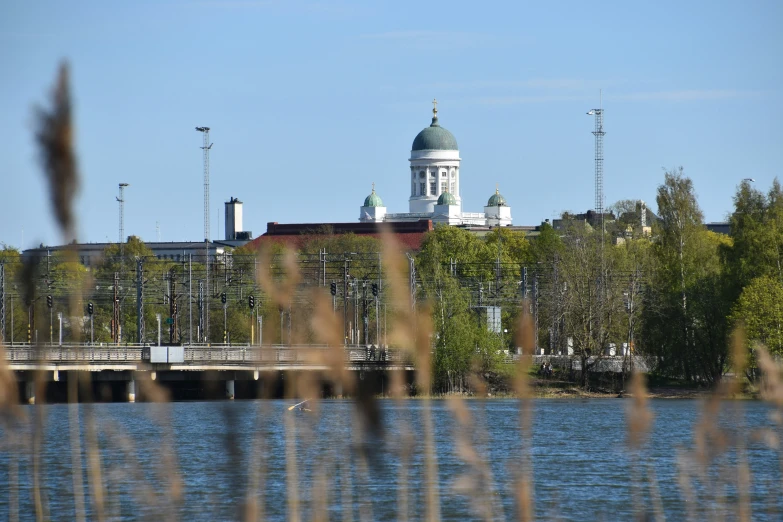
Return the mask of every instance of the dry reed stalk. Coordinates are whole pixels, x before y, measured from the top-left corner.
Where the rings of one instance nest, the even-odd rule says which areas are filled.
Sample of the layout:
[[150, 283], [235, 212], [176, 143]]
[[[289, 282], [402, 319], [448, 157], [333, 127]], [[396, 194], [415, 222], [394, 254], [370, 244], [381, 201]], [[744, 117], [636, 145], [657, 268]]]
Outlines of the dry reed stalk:
[[37, 110], [38, 127], [36, 137], [40, 148], [41, 158], [48, 181], [51, 204], [56, 220], [67, 243], [75, 238], [75, 221], [72, 207], [74, 198], [78, 189], [78, 179], [75, 155], [73, 151], [73, 139], [72, 110], [70, 97], [69, 72], [67, 63], [62, 63], [59, 68], [56, 83], [52, 93], [52, 107], [50, 111], [39, 108]]
[[514, 381], [514, 388], [520, 402], [520, 427], [521, 445], [520, 466], [516, 490], [517, 507], [519, 519], [523, 521], [533, 520], [535, 516], [533, 489], [532, 442], [532, 397], [528, 380], [528, 374], [536, 344], [533, 321], [530, 312], [529, 302], [523, 300], [518, 326], [515, 333], [515, 344], [522, 348], [522, 355], [517, 364]]
[[353, 486], [350, 473], [350, 448], [350, 442], [347, 446], [348, 451], [344, 452], [342, 460], [340, 462], [340, 470], [342, 475], [341, 488], [342, 518], [343, 522], [351, 522], [353, 519]]
[[87, 468], [93, 511], [95, 519], [99, 521], [105, 520], [105, 494], [100, 451], [98, 440], [96, 422], [94, 417], [92, 405], [87, 405], [85, 409], [85, 420], [86, 428], [85, 432], [87, 456]]
[[[649, 408], [647, 394], [646, 380], [643, 374], [634, 371], [630, 384], [631, 400], [626, 406], [627, 429], [627, 442], [631, 455], [632, 496], [637, 520], [642, 520], [647, 516], [643, 508], [644, 500], [642, 493], [642, 480], [643, 452], [642, 448], [647, 438], [655, 416]], [[651, 465], [648, 465], [648, 480], [650, 496], [652, 502], [653, 514], [656, 520], [662, 520], [662, 513], [656, 503], [656, 499], [660, 500], [660, 494], [657, 487], [657, 482], [654, 478], [654, 471]]]
[[456, 450], [458, 455], [468, 466], [468, 471], [457, 477], [454, 483], [454, 489], [470, 499], [472, 508], [478, 517], [487, 521], [493, 519], [492, 488], [487, 488], [486, 484], [491, 484], [491, 477], [488, 471], [485, 459], [482, 459], [471, 442], [469, 436], [470, 430], [474, 429], [475, 425], [472, 421], [470, 412], [462, 398], [458, 397], [448, 397], [447, 402], [449, 407], [457, 421], [458, 427], [456, 435]]
[[659, 489], [657, 485], [658, 483], [654, 467], [651, 463], [648, 463], [647, 475], [650, 486], [650, 497], [653, 510], [653, 517], [656, 522], [665, 522], [665, 515]]
[[314, 481], [313, 496], [313, 514], [312, 518], [314, 522], [325, 522], [329, 521], [328, 514], [329, 499], [328, 494], [328, 484], [326, 466], [322, 466], [316, 473]]
[[680, 491], [685, 501], [686, 513], [686, 519], [690, 521], [696, 520], [695, 508], [697, 507], [697, 502], [694, 493], [690, 477], [691, 467], [690, 459], [683, 449], [677, 450], [677, 463], [678, 471], [677, 478]]
[[[736, 400], [732, 405], [732, 410], [736, 412], [734, 424], [737, 435], [735, 437], [736, 441], [737, 463], [736, 473], [729, 474], [736, 479], [736, 486], [738, 494], [737, 511], [737, 519], [742, 522], [749, 522], [752, 518], [752, 510], [750, 488], [752, 479], [747, 459], [747, 451], [745, 439], [745, 424], [744, 405]], [[741, 391], [742, 385], [739, 379], [745, 375], [747, 364], [746, 337], [743, 327], [734, 328], [731, 339], [732, 353], [732, 362], [734, 377], [729, 384], [728, 395], [733, 396]]]
[[248, 486], [246, 507], [244, 519], [249, 522], [256, 520], [261, 521], [265, 519], [266, 511], [265, 496], [264, 498], [266, 467], [266, 453], [267, 447], [261, 426], [262, 419], [267, 417], [271, 409], [266, 399], [271, 396], [270, 388], [271, 380], [265, 379], [259, 382], [260, 398], [257, 418], [259, 425], [254, 437], [253, 451], [250, 457]]
[[15, 454], [11, 453], [9, 456], [9, 504], [8, 508], [9, 520], [11, 522], [15, 522], [19, 520], [19, 499], [18, 476], [18, 465]]
[[68, 406], [69, 434], [71, 450], [71, 468], [76, 521], [85, 521], [85, 511], [83, 481], [82, 470], [82, 456], [80, 439], [79, 418], [78, 393], [78, 384], [77, 379], [68, 379]]
[[[285, 438], [286, 474], [287, 496], [287, 505], [288, 509], [287, 518], [291, 521], [298, 521], [301, 519], [298, 487], [299, 489], [299, 477], [297, 461], [296, 439], [297, 435], [296, 428], [293, 415], [283, 415], [284, 419]], [[296, 374], [292, 374], [291, 378], [286, 382], [287, 398], [291, 399], [294, 394], [294, 387], [287, 384], [296, 379]]]
[[[769, 413], [769, 418], [776, 427], [777, 433], [771, 431], [767, 433], [765, 438], [770, 447], [777, 450], [778, 456], [778, 466], [781, 476], [783, 476], [783, 452], [780, 448], [780, 432], [783, 427], [783, 378], [781, 378], [781, 367], [773, 359], [764, 346], [758, 345], [756, 351], [759, 367], [762, 372], [762, 380], [760, 388], [762, 399], [774, 406], [775, 410]], [[770, 509], [773, 513], [778, 511], [777, 499], [770, 502]], [[780, 493], [783, 493], [783, 482], [779, 482]]]
[[[365, 427], [365, 425], [355, 412], [352, 416], [352, 446], [353, 452], [356, 456], [357, 480], [366, 482], [369, 481], [369, 477], [366, 453], [368, 443], [364, 440], [363, 433], [371, 433], [370, 429]], [[359, 505], [359, 516], [360, 520], [368, 522], [374, 520], [371, 503], [368, 499], [368, 495], [358, 495]]]
[[[39, 405], [34, 411], [33, 446], [33, 493], [36, 516], [37, 520], [42, 520], [49, 517], [45, 508], [44, 499], [41, 490], [41, 449], [43, 440], [44, 426], [44, 414], [43, 409]], [[42, 397], [44, 389], [44, 382], [37, 371], [35, 379], [35, 389], [36, 397]]]

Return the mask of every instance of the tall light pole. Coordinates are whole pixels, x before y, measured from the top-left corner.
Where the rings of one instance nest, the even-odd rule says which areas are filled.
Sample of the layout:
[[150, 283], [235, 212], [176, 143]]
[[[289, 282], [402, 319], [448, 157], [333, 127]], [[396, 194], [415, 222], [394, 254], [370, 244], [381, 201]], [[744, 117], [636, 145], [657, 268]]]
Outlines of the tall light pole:
[[122, 245], [124, 241], [124, 188], [130, 185], [127, 183], [119, 183], [119, 195], [116, 199], [119, 203], [119, 236], [118, 241], [120, 246], [122, 252]]
[[209, 281], [210, 264], [209, 253], [210, 230], [209, 227], [209, 151], [213, 144], [209, 142], [209, 127], [202, 126], [194, 128], [203, 134], [203, 144], [201, 148], [203, 152], [204, 186], [204, 229], [206, 278], [206, 291], [204, 297], [205, 299], [203, 304], [205, 311], [205, 319], [203, 331], [204, 341], [209, 342], [209, 299], [211, 292]]
[[204, 194], [204, 235], [205, 241], [209, 241], [210, 237], [209, 212], [209, 151], [213, 144], [209, 142], [209, 127], [197, 127], [194, 129], [203, 134], [203, 144], [201, 148], [203, 152], [203, 172]]

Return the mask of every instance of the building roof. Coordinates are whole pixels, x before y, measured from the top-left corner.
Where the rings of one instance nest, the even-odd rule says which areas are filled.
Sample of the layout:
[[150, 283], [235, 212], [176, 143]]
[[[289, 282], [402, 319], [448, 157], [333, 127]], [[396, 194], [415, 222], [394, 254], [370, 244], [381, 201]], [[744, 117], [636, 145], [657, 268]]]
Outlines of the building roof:
[[422, 130], [415, 138], [412, 145], [412, 151], [429, 150], [458, 150], [458, 146], [455, 138], [452, 133], [440, 126], [438, 122], [437, 109], [433, 109], [433, 116], [431, 125]]
[[489, 199], [487, 205], [488, 207], [506, 206], [507, 204], [505, 198], [500, 194], [498, 189], [496, 187], [496, 192]]
[[437, 205], [457, 205], [456, 199], [454, 195], [448, 192], [443, 192], [440, 196], [437, 202]]
[[375, 190], [374, 185], [371, 194], [367, 196], [364, 202], [364, 207], [383, 207], [383, 203], [381, 199], [377, 194]]
[[293, 248], [300, 248], [310, 241], [326, 235], [334, 235], [351, 233], [357, 235], [368, 236], [380, 239], [385, 231], [390, 232], [404, 250], [418, 250], [427, 232], [433, 230], [433, 222], [427, 218], [419, 221], [407, 222], [389, 222], [385, 223], [367, 222], [331, 223], [283, 224], [275, 222], [268, 223], [266, 233], [256, 238], [248, 244], [252, 248], [258, 248], [262, 245], [272, 243], [285, 244]]

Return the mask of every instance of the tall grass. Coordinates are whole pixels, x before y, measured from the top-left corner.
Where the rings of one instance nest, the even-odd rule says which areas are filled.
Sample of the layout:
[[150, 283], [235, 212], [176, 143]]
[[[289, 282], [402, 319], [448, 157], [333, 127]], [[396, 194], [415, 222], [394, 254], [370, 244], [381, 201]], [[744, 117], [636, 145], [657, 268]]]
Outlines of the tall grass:
[[[301, 497], [307, 493], [314, 520], [328, 520], [330, 507], [340, 502], [342, 520], [376, 520], [372, 504], [359, 490], [381, 458], [396, 458], [399, 463], [394, 491], [398, 520], [439, 520], [443, 511], [430, 395], [432, 370], [430, 309], [425, 305], [413, 306], [407, 286], [407, 264], [392, 234], [383, 234], [385, 280], [391, 301], [390, 342], [416, 362], [416, 389], [423, 394], [421, 431], [417, 431], [410, 417], [397, 428], [398, 437], [391, 441], [378, 399], [358, 384], [356, 374], [345, 369], [342, 320], [334, 314], [329, 297], [313, 291], [314, 311], [303, 328], [293, 328], [293, 344], [303, 340], [298, 332], [310, 328], [330, 350], [302, 354], [325, 371], [293, 372], [285, 379], [285, 396], [291, 399], [309, 397], [313, 421], [300, 424], [292, 414], [284, 416], [286, 496], [286, 513], [289, 520], [300, 520], [305, 513]], [[59, 435], [70, 440], [73, 506], [75, 520], [107, 520], [121, 518], [122, 510], [116, 488], [107, 488], [108, 483], [126, 485], [137, 506], [151, 507], [161, 519], [177, 520], [186, 494], [177, 459], [168, 392], [153, 380], [137, 381], [139, 394], [155, 404], [152, 420], [163, 432], [152, 469], [139, 463], [136, 443], [113, 424], [98, 426], [92, 406], [83, 407], [81, 418], [78, 401], [91, 402], [89, 376], [83, 373], [68, 381], [68, 431]], [[779, 437], [783, 416], [783, 385], [780, 369], [762, 346], [757, 350], [762, 376], [760, 396], [772, 405], [775, 428], [744, 434], [741, 404], [723, 401], [738, 392], [739, 379], [725, 380], [705, 403], [693, 433], [695, 451], [678, 453], [678, 477], [689, 520], [724, 519], [750, 520], [753, 479], [747, 457], [747, 440], [760, 441], [777, 451], [783, 476], [783, 460]], [[521, 357], [515, 370], [514, 390], [519, 403], [517, 428], [521, 451], [510, 460], [515, 483], [513, 512], [503, 512], [488, 456], [481, 451], [490, 438], [486, 417], [457, 395], [447, 400], [458, 429], [452, 434], [466, 471], [454, 480], [453, 488], [468, 499], [471, 510], [464, 518], [533, 520], [536, 516], [533, 459], [533, 402], [529, 380], [529, 358]], [[0, 344], [0, 413], [2, 419], [3, 449], [8, 455], [8, 520], [29, 518], [30, 513], [20, 513], [19, 455], [32, 455], [32, 496], [36, 519], [43, 520], [55, 515], [44, 492], [42, 455], [46, 445], [43, 371], [36, 378], [38, 406], [25, 410], [19, 406], [18, 384]], [[65, 242], [75, 239], [76, 222], [72, 207], [78, 184], [67, 68], [64, 64], [58, 74], [50, 110], [39, 110], [38, 142], [51, 196], [52, 209]], [[627, 392], [627, 450], [631, 458], [631, 486], [637, 520], [663, 520], [665, 516], [654, 468], [644, 452], [654, 420], [643, 375], [634, 375]], [[234, 491], [243, 491], [244, 500], [238, 505], [220, 508], [223, 519], [264, 520], [269, 512], [264, 492], [271, 472], [268, 460], [269, 443], [262, 429], [256, 429], [247, 457], [238, 449], [233, 436], [241, 429], [233, 403], [221, 403], [222, 421], [228, 428], [222, 448], [234, 470], [249, 469], [244, 483], [238, 471], [231, 480]], [[315, 424], [321, 416], [320, 389], [327, 382], [338, 394], [354, 398], [350, 440], [335, 444], [312, 463], [314, 471], [309, 493], [297, 460], [298, 447], [317, 444]], [[258, 272], [258, 282], [272, 301], [282, 308], [289, 308], [300, 278], [292, 251], [285, 260], [287, 277], [279, 283], [264, 268]], [[417, 447], [423, 451], [423, 512], [416, 511], [415, 491], [411, 489], [410, 465]], [[534, 326], [529, 314], [521, 314], [516, 342], [527, 355], [534, 352]], [[389, 395], [399, 408], [406, 393], [403, 370], [393, 370], [390, 375]], [[735, 376], [743, 375], [742, 331], [735, 334]], [[101, 459], [107, 449], [122, 455], [123, 467], [108, 468]], [[777, 514], [780, 485], [771, 486], [766, 513]], [[728, 403], [735, 417], [731, 430], [721, 427], [718, 416]], [[479, 372], [473, 373], [471, 387], [486, 396], [487, 383]], [[258, 400], [259, 419], [270, 416], [270, 403]], [[261, 397], [272, 397], [269, 381], [261, 380]], [[79, 297], [71, 299], [71, 316], [80, 316]], [[27, 415], [32, 415], [32, 434], [23, 433]], [[261, 251], [259, 267], [269, 267], [268, 253]], [[728, 488], [738, 492], [730, 502], [725, 494]], [[151, 488], [150, 475], [165, 488]], [[722, 458], [731, 451], [737, 459]]]

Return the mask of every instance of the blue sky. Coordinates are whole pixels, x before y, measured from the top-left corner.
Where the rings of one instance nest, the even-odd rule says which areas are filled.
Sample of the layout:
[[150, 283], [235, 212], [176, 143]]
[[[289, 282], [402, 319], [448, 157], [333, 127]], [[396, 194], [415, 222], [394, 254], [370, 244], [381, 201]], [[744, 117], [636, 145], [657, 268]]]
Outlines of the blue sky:
[[233, 195], [245, 203], [245, 228], [261, 235], [269, 222], [350, 222], [358, 219], [360, 205], [374, 182], [390, 212], [408, 211], [408, 158], [413, 137], [430, 122], [431, 99], [438, 98], [440, 123], [455, 134], [460, 146], [463, 209], [480, 212], [497, 183], [512, 207], [514, 224], [536, 224], [565, 210], [582, 211], [594, 206], [593, 120], [584, 113], [597, 105], [601, 88], [605, 113], [605, 196], [608, 204], [626, 198], [644, 199], [652, 205], [665, 168], [682, 166], [694, 182], [707, 221], [722, 220], [731, 209], [732, 194], [743, 177], [755, 177], [757, 187], [766, 190], [783, 166], [783, 2], [768, 1], [546, 2], [202, 1], [162, 0], [125, 2], [3, 2], [0, 6], [0, 99], [2, 158], [0, 162], [0, 241], [19, 247], [59, 243], [33, 141], [33, 106], [46, 103], [59, 61], [67, 58], [72, 68], [78, 153], [82, 184], [78, 202], [79, 238], [84, 241], [118, 240], [117, 184], [127, 181], [125, 231], [155, 241], [158, 222], [162, 240], [200, 240], [203, 236], [203, 198], [200, 124], [211, 127], [211, 229], [217, 239], [218, 209]]

